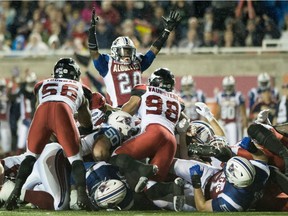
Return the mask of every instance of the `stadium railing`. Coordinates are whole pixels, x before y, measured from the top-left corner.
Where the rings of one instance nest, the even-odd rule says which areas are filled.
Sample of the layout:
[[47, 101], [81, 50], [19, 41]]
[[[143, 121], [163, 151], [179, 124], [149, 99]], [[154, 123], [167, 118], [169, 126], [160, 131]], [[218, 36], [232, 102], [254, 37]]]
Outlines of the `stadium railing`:
[[[173, 48], [161, 48], [161, 54], [203, 54], [233, 54], [233, 53], [237, 54], [258, 53], [256, 54], [269, 53], [284, 53], [288, 52], [288, 40], [280, 39], [264, 39], [261, 47], [217, 47], [219, 46], [211, 47], [202, 47], [190, 49], [184, 48], [173, 47]], [[73, 55], [73, 50], [51, 50], [43, 52], [31, 51], [14, 51], [0, 51], [0, 58], [19, 57], [23, 58], [28, 57], [41, 57], [58, 56], [62, 56]], [[109, 53], [111, 50], [101, 50], [102, 53]], [[86, 55], [89, 55], [88, 51]]]

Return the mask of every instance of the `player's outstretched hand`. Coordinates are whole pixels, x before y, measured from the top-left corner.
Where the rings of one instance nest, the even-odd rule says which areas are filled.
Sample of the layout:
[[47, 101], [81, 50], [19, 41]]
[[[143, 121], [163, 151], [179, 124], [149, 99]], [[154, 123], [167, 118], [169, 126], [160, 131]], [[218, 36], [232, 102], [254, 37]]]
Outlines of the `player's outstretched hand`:
[[255, 123], [271, 124], [268, 117], [270, 112], [270, 109], [266, 109], [261, 111], [260, 111], [258, 115], [257, 116], [257, 120], [256, 118]]
[[95, 8], [93, 8], [92, 12], [90, 25], [94, 27], [95, 26], [96, 26], [99, 20], [99, 18], [100, 17], [96, 16]]
[[181, 20], [182, 18], [179, 13], [180, 12], [174, 11], [170, 11], [169, 17], [168, 18], [162, 17], [164, 21], [165, 26], [165, 30], [171, 32], [178, 24]]
[[209, 122], [213, 119], [213, 115], [210, 110], [208, 106], [205, 103], [201, 102], [197, 102], [195, 103], [196, 109], [196, 111], [202, 116], [206, 118]]

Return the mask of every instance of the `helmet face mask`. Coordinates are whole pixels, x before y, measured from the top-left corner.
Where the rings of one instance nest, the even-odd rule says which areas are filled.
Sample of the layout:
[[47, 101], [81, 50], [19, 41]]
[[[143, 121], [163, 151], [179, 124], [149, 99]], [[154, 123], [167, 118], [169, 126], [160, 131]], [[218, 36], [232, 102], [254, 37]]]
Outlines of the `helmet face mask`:
[[227, 181], [232, 184], [236, 187], [240, 188], [244, 188], [250, 186], [253, 182], [255, 178], [256, 172], [255, 168], [251, 163], [250, 161], [245, 158], [237, 156], [235, 156], [228, 160], [225, 166], [224, 171]]
[[150, 78], [148, 80], [148, 84], [151, 86], [158, 87], [163, 89], [169, 92], [173, 91], [174, 89], [175, 84], [175, 80], [174, 76], [170, 70], [166, 68], [159, 68], [151, 74]]
[[209, 145], [213, 146], [220, 149], [221, 148], [229, 145], [227, 139], [225, 137], [221, 136], [214, 135], [214, 137], [210, 140]]
[[129, 64], [136, 60], [136, 49], [132, 40], [128, 37], [119, 37], [114, 41], [113, 42], [111, 48], [111, 54], [112, 58], [119, 62], [127, 64]]
[[258, 75], [257, 80], [258, 84], [258, 88], [260, 88], [262, 90], [267, 90], [269, 89], [271, 84], [270, 81], [270, 76], [266, 73], [262, 73]]
[[[211, 126], [205, 122], [203, 121], [192, 121], [190, 124], [190, 126], [187, 131], [186, 136], [186, 138], [187, 144], [194, 143], [202, 144], [206, 144], [208, 145], [213, 138], [215, 134]], [[196, 130], [195, 136], [191, 131], [194, 126]]]
[[193, 79], [191, 75], [187, 75], [189, 76], [183, 76], [181, 79], [181, 89], [182, 93], [186, 95], [190, 95], [194, 93], [195, 91], [195, 84]]
[[53, 78], [63, 78], [79, 81], [80, 77], [81, 74], [79, 65], [71, 58], [62, 58], [55, 64], [54, 69], [54, 73], [52, 74]]
[[229, 95], [233, 93], [235, 90], [235, 80], [233, 76], [228, 76], [224, 77], [224, 78], [222, 82], [223, 89], [225, 93]]

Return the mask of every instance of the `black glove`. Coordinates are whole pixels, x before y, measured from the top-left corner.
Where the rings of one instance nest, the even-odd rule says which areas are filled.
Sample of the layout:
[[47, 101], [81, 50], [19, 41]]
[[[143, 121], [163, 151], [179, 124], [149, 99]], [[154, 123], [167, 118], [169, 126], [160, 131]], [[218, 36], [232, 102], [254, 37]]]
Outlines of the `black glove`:
[[198, 164], [196, 165], [195, 165], [189, 168], [190, 175], [191, 179], [191, 181], [193, 188], [197, 189], [201, 188], [201, 177], [203, 174], [203, 168], [201, 168]]
[[174, 11], [170, 11], [169, 17], [168, 18], [162, 17], [164, 21], [165, 25], [165, 31], [171, 32], [178, 24], [182, 18], [179, 13], [180, 12]]
[[97, 15], [96, 17], [95, 8], [93, 8], [92, 13], [90, 25], [91, 27], [95, 27], [97, 24], [99, 20], [99, 18]]
[[92, 13], [90, 25], [90, 27], [88, 31], [88, 48], [93, 51], [98, 51], [98, 42], [96, 36], [95, 26], [96, 26], [99, 20], [99, 18], [100, 17], [96, 16], [95, 12], [95, 8], [93, 8]]
[[201, 177], [198, 175], [194, 175], [190, 177], [192, 178], [191, 179], [192, 185], [194, 189], [198, 189], [201, 188]]

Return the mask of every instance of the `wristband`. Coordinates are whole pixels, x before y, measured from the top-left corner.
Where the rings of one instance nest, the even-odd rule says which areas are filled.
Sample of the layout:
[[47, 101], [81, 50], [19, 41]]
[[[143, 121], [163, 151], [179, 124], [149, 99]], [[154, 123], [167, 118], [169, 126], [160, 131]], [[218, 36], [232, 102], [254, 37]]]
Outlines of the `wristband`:
[[88, 36], [88, 46], [89, 50], [96, 51], [98, 51], [98, 43], [96, 35], [95, 27], [93, 26], [89, 28], [88, 33], [89, 33]]
[[151, 45], [155, 47], [159, 50], [161, 49], [168, 38], [169, 34], [170, 34], [169, 30], [165, 29], [162, 33], [160, 37], [156, 38], [158, 39]]

